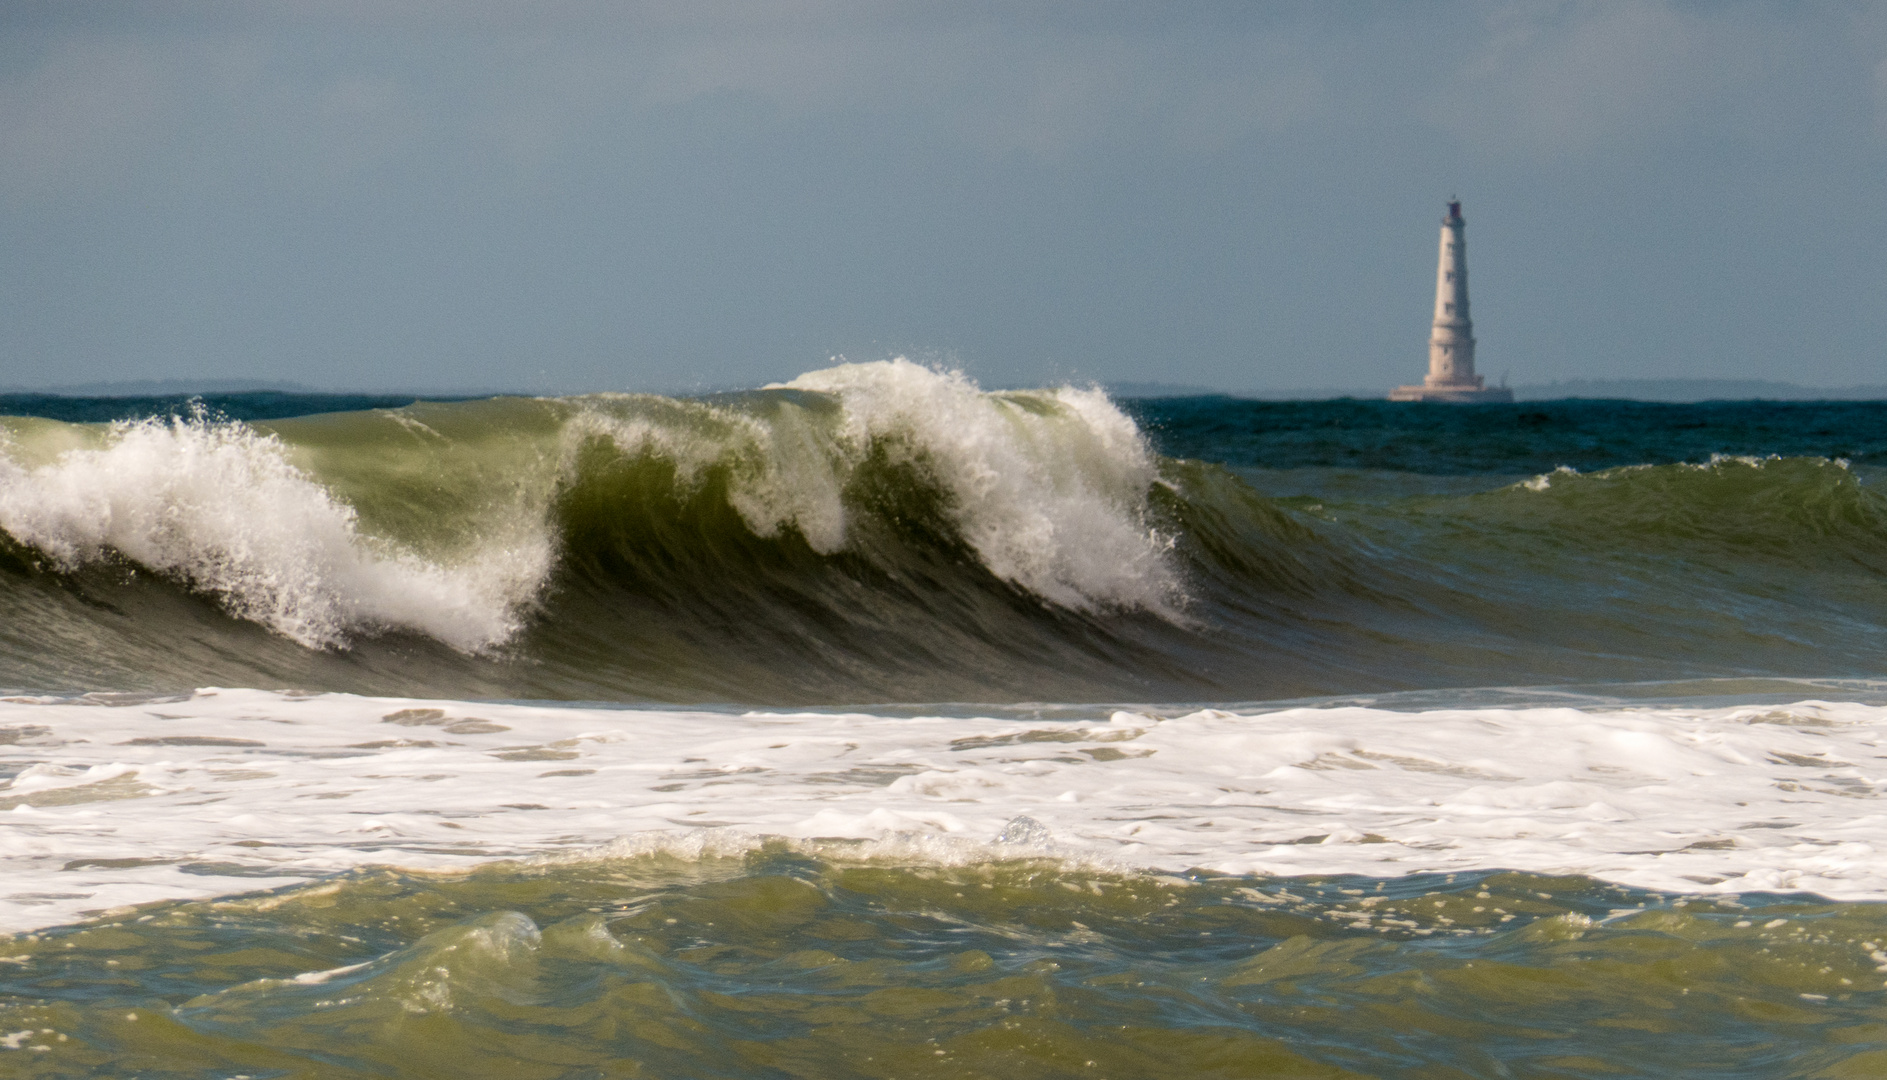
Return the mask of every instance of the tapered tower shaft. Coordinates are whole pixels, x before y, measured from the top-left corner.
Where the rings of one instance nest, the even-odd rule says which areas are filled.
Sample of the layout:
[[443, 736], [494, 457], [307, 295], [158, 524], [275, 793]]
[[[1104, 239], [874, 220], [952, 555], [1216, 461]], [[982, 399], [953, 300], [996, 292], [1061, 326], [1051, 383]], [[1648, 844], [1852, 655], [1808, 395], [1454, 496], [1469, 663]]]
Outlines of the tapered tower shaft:
[[1459, 201], [1451, 201], [1441, 227], [1434, 319], [1429, 343], [1430, 363], [1424, 385], [1432, 387], [1482, 387], [1485, 380], [1474, 373], [1474, 342], [1470, 317], [1464, 219]]
[[1442, 222], [1436, 284], [1435, 308], [1429, 343], [1429, 370], [1422, 384], [1399, 386], [1390, 391], [1389, 400], [1412, 402], [1493, 403], [1513, 402], [1512, 392], [1504, 386], [1487, 388], [1483, 378], [1475, 373], [1475, 342], [1469, 310], [1465, 228], [1460, 201], [1450, 201]]

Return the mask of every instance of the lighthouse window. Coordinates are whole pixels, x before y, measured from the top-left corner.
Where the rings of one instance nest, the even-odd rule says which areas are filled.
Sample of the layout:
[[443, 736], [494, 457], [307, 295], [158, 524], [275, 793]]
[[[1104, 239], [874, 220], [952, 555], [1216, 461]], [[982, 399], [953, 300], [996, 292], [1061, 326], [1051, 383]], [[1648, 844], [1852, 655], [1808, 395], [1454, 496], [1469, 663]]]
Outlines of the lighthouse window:
[[1444, 304], [1445, 313], [1452, 314], [1455, 309], [1455, 305], [1451, 304]]

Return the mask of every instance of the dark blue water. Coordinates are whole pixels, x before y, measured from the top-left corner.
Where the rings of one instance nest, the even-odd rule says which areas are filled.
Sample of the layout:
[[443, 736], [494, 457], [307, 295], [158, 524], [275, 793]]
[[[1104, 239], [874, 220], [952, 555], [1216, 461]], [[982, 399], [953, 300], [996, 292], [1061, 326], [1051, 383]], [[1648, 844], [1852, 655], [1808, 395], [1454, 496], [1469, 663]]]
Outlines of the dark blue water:
[[1165, 455], [1267, 469], [1334, 468], [1391, 471], [1431, 475], [1543, 473], [1563, 465], [1583, 471], [1627, 465], [1706, 461], [1713, 455], [1841, 458], [1858, 464], [1887, 461], [1887, 402], [1814, 402], [1744, 401], [1683, 403], [1583, 400], [1467, 405], [1352, 400], [1277, 402], [1203, 397], [1131, 400], [1124, 403]]

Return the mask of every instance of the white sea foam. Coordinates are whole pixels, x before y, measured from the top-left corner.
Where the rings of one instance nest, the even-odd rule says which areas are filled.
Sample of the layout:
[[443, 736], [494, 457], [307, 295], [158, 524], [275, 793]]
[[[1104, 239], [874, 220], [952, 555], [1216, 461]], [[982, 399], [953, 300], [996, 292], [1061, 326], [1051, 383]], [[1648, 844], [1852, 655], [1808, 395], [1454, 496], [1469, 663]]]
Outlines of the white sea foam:
[[747, 849], [761, 837], [848, 838], [889, 859], [953, 862], [1042, 854], [1086, 864], [1264, 874], [1399, 874], [1495, 868], [1588, 875], [1654, 889], [1721, 893], [1801, 889], [1843, 899], [1887, 899], [1887, 708], [1818, 701], [1721, 709], [1438, 709], [1416, 714], [1364, 708], [1304, 708], [1267, 712], [1115, 713], [1111, 719], [1060, 723], [996, 718], [570, 708], [215, 690], [181, 701], [0, 700], [0, 773], [21, 777], [0, 790], [0, 930], [50, 925], [120, 904], [266, 888], [370, 863], [450, 869], [504, 856], [706, 855]]
[[462, 650], [475, 651], [501, 643], [518, 628], [520, 607], [535, 593], [548, 570], [552, 549], [547, 535], [525, 533], [482, 547], [457, 564], [442, 566], [361, 531], [354, 510], [289, 462], [279, 441], [240, 424], [155, 420], [115, 425], [101, 447], [69, 450], [50, 464], [30, 467], [0, 456], [0, 528], [66, 571], [114, 556], [219, 597], [230, 610], [312, 648], [341, 644], [351, 632], [389, 628], [416, 630]]
[[[1569, 466], [1562, 465], [1547, 473], [1540, 474], [1520, 482], [1518, 486], [1537, 492], [1548, 491], [1557, 482], [1580, 480], [1613, 480], [1659, 470], [1712, 473], [1718, 475], [1729, 475], [1738, 467], [1756, 470], [1802, 462], [1800, 458], [1792, 459], [1773, 454], [1763, 456], [1712, 453], [1705, 462], [1678, 462], [1667, 465], [1639, 464], [1616, 466], [1585, 473]], [[1837, 457], [1810, 459], [1818, 467], [1831, 467], [1847, 474], [1854, 471], [1850, 459]]]
[[847, 463], [855, 463], [874, 447], [924, 470], [947, 493], [957, 529], [993, 574], [1053, 602], [1076, 610], [1109, 606], [1165, 610], [1178, 596], [1177, 580], [1166, 559], [1173, 541], [1146, 520], [1147, 494], [1159, 478], [1154, 458], [1137, 426], [1099, 391], [1072, 388], [1011, 394], [984, 393], [959, 372], [940, 372], [900, 359], [885, 362], [845, 365], [802, 375], [785, 386], [836, 395], [844, 409], [841, 442]]

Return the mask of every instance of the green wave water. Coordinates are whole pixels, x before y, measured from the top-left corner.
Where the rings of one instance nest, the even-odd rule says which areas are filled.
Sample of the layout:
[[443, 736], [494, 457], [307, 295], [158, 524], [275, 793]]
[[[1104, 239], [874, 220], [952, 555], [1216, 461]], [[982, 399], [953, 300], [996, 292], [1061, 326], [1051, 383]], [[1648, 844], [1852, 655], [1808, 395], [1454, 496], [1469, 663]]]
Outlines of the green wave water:
[[835, 847], [770, 845], [738, 856], [641, 855], [433, 876], [371, 871], [300, 889], [209, 903], [160, 905], [0, 943], [0, 1035], [21, 1049], [0, 1056], [15, 1077], [1031, 1077], [1868, 1077], [1887, 1067], [1887, 997], [1879, 970], [1887, 907], [1781, 896], [1669, 897], [1573, 878], [1496, 873], [1400, 878], [1262, 879], [1090, 872], [1028, 858], [949, 867], [852, 860]]
[[[1654, 443], [1626, 416], [1542, 436], [1528, 475], [1461, 472], [1468, 450], [1437, 464], [1436, 432], [1407, 433], [1404, 464], [1444, 470], [1429, 475], [1332, 464], [1395, 440], [1397, 431], [1355, 426], [1361, 402], [1328, 405], [1335, 428], [1307, 451], [1296, 428], [1267, 443], [1229, 428], [1256, 403], [1181, 403], [1136, 420], [1094, 391], [991, 392], [908, 363], [835, 368], [778, 388], [696, 400], [627, 395], [441, 403], [243, 424], [204, 416], [103, 425], [11, 418], [0, 476], [0, 683], [24, 689], [185, 689], [202, 684], [281, 685], [378, 693], [595, 700], [764, 702], [1242, 700], [1448, 687], [1761, 676], [1858, 678], [1882, 674], [1887, 504], [1870, 482], [1865, 408], [1849, 405], [1805, 434], [1722, 417]], [[1511, 434], [1486, 435], [1486, 469], [1515, 465]], [[1625, 453], [1724, 450], [1590, 469]], [[1827, 444], [1863, 457], [1775, 456]]]

